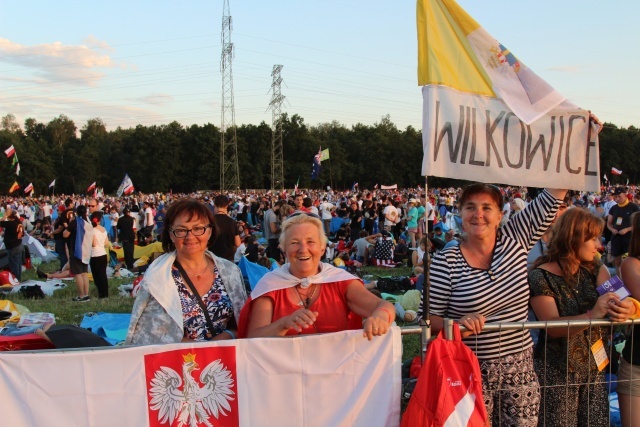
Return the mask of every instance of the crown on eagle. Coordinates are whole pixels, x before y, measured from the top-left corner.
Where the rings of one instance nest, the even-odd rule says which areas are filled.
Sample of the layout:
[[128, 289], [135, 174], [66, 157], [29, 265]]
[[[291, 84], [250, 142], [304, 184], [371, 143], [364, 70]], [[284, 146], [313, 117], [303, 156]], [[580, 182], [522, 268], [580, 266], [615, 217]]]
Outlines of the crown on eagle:
[[184, 355], [183, 356], [184, 362], [186, 363], [191, 362], [195, 362], [196, 355], [191, 353]]

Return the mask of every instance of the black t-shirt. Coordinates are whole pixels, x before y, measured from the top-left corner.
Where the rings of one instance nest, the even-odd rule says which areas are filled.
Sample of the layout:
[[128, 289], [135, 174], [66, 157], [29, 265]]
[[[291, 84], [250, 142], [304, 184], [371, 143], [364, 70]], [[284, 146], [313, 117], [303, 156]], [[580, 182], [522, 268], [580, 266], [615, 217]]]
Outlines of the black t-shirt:
[[11, 220], [0, 221], [0, 225], [4, 230], [4, 242], [7, 249], [12, 249], [19, 246], [22, 242], [22, 240], [18, 238], [17, 233], [18, 225], [21, 225], [20, 221], [16, 219], [9, 219]]
[[639, 211], [640, 207], [630, 202], [622, 208], [617, 204], [611, 207], [609, 211], [609, 215], [613, 217], [612, 220], [612, 224], [613, 228], [619, 231], [625, 228], [631, 227], [631, 215], [635, 212]]
[[135, 241], [134, 224], [134, 218], [127, 214], [122, 216], [118, 220], [117, 224], [118, 234], [118, 238], [122, 241]]
[[217, 236], [216, 238], [209, 248], [215, 255], [233, 261], [235, 252], [235, 236], [239, 235], [236, 221], [225, 214], [216, 214], [214, 217], [215, 223], [217, 227]]
[[359, 229], [360, 229], [361, 222], [362, 216], [362, 211], [358, 209], [350, 209], [349, 216], [350, 222], [351, 220], [351, 224], [352, 232], [354, 228]]
[[74, 255], [75, 246], [77, 231], [77, 223], [75, 218], [70, 222], [68, 223], [67, 230], [69, 231], [70, 235], [65, 239], [68, 250], [70, 256]]
[[253, 243], [253, 244], [248, 245], [245, 251], [245, 254], [248, 260], [252, 262], [257, 263], [259, 255], [259, 247], [257, 243]]

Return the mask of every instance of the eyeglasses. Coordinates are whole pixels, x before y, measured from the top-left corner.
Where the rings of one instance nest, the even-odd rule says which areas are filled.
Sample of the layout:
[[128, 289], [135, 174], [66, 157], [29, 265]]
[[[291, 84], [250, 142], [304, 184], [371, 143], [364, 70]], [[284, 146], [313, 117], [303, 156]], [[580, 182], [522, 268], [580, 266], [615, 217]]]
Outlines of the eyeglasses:
[[287, 217], [287, 219], [288, 219], [301, 215], [306, 215], [312, 217], [312, 218], [321, 219], [320, 216], [310, 212], [296, 211]]
[[212, 226], [210, 225], [193, 227], [192, 229], [186, 229], [182, 228], [176, 229], [170, 229], [170, 232], [177, 238], [186, 238], [190, 231], [193, 236], [201, 236], [205, 234], [207, 230]]

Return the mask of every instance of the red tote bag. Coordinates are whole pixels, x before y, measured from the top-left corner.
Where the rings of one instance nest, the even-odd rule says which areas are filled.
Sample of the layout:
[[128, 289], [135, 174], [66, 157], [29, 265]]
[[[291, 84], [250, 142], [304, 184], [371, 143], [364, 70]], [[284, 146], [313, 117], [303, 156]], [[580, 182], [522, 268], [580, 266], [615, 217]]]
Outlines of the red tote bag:
[[452, 426], [459, 427], [483, 427], [488, 425], [487, 415], [482, 392], [482, 382], [478, 359], [472, 351], [462, 341], [458, 324], [454, 324], [454, 340], [445, 340], [443, 330], [429, 345], [424, 365], [420, 371], [415, 389], [410, 399], [407, 409], [402, 418], [401, 427], [409, 427], [422, 426], [429, 427]]

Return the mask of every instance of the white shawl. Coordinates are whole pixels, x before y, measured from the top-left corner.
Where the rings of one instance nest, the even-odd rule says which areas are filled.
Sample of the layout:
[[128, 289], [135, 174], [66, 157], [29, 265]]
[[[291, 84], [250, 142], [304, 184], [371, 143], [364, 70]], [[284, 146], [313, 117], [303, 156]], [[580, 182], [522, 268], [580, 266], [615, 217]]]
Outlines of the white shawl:
[[320, 272], [314, 275], [301, 279], [292, 275], [289, 270], [290, 264], [286, 263], [280, 268], [270, 272], [263, 276], [251, 293], [252, 301], [269, 292], [296, 286], [301, 283], [302, 288], [307, 288], [313, 284], [318, 284], [336, 282], [350, 280], [362, 280], [342, 269], [333, 266], [327, 263], [320, 263]]

